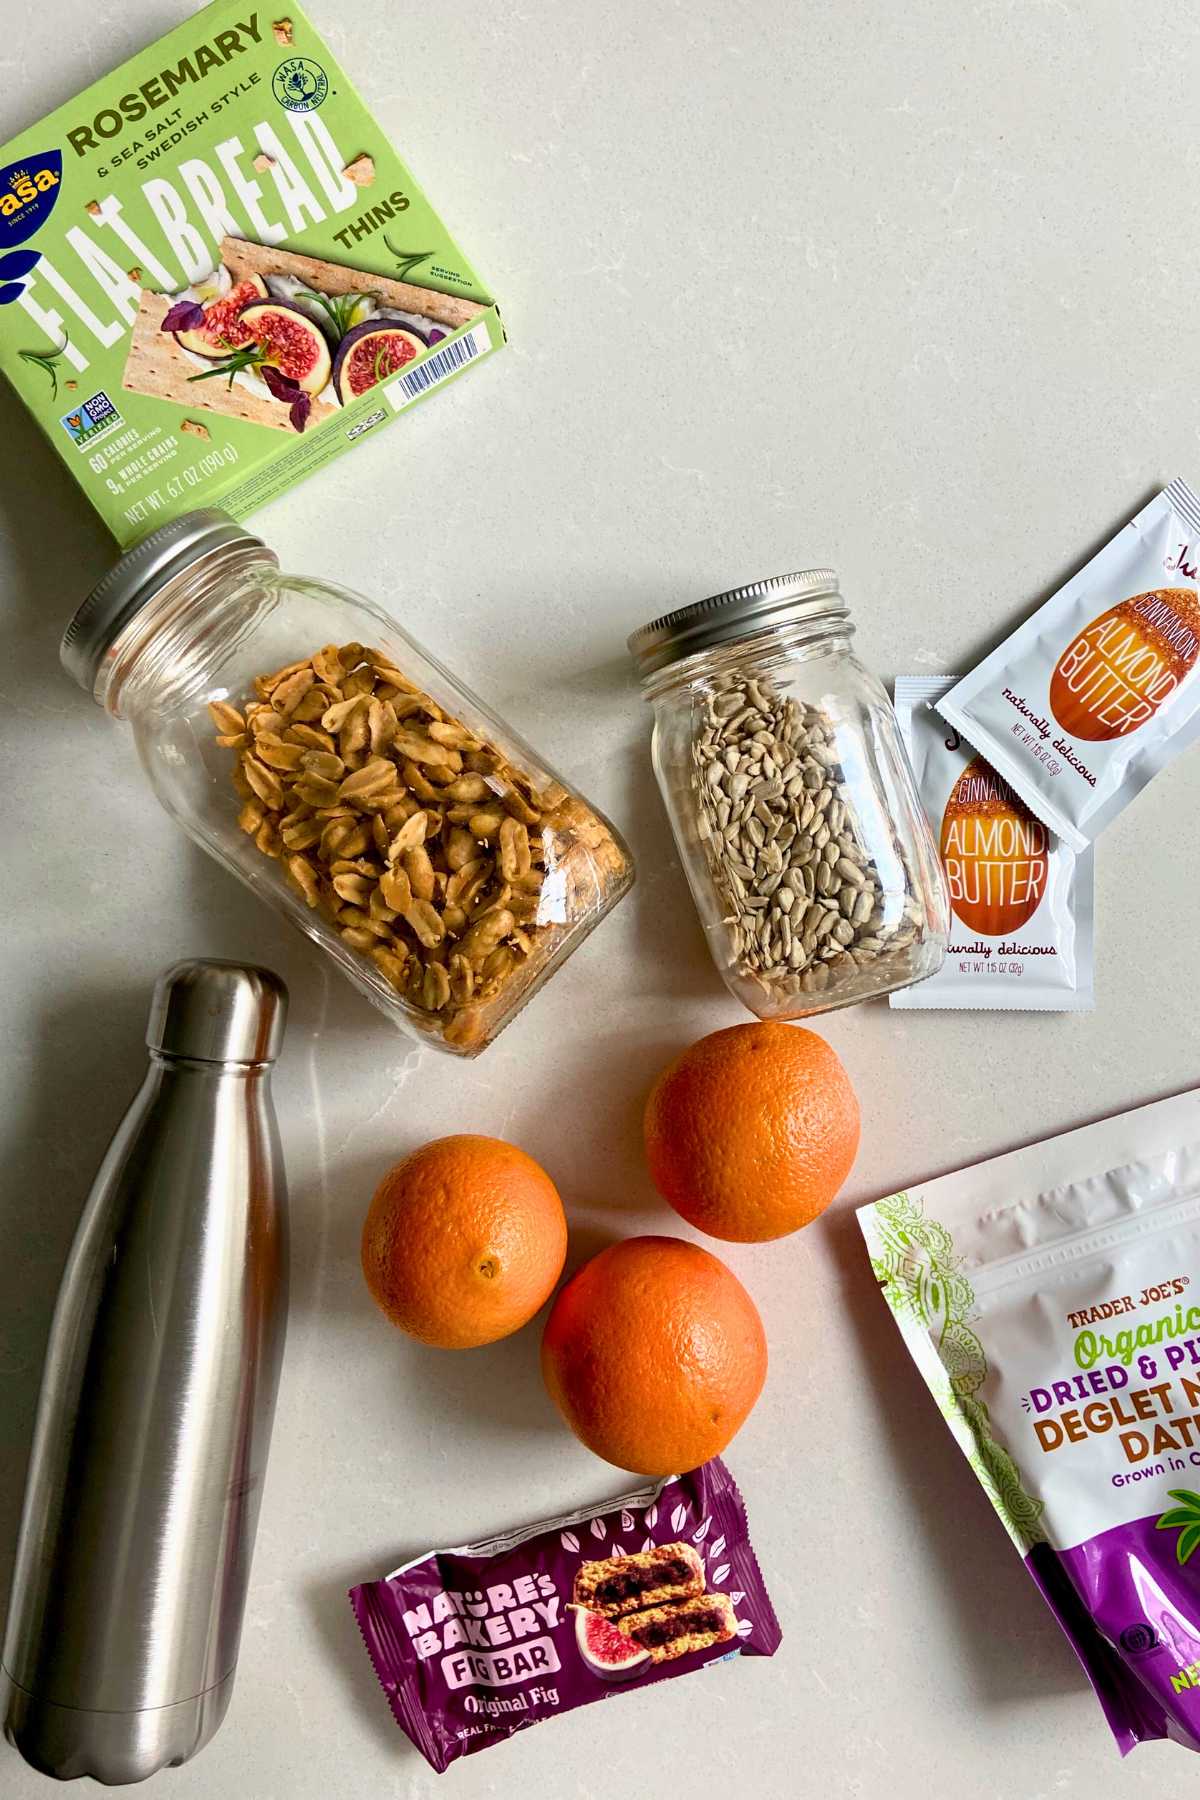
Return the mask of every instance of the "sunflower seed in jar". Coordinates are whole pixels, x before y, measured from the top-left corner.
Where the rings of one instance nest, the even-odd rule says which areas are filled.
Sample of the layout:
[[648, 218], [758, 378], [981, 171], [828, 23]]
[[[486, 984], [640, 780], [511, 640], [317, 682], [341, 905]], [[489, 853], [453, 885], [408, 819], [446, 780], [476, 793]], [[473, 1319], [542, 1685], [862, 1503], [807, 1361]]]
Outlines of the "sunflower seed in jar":
[[857, 892], [851, 915], [851, 921], [856, 927], [865, 924], [870, 917], [873, 909], [873, 901], [871, 892], [865, 889], [861, 889]]
[[[895, 835], [878, 846], [879, 863], [866, 846], [879, 838], [878, 804], [873, 795], [864, 809], [855, 791], [854, 759], [840, 755], [837, 719], [779, 688], [766, 672], [754, 676], [722, 675], [708, 694], [692, 749], [696, 831], [718, 897], [731, 960], [738, 974], [755, 982], [784, 1012], [812, 1010], [811, 1004], [878, 990], [875, 966], [883, 957], [904, 957], [924, 931], [924, 912], [912, 893], [912, 873]], [[454, 857], [464, 854], [454, 839]]]

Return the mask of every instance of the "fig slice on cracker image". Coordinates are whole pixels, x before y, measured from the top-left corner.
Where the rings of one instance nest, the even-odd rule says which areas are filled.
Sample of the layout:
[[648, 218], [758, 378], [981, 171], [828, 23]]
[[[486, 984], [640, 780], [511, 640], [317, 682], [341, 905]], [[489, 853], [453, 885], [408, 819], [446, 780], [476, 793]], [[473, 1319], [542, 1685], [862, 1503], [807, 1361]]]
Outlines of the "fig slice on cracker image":
[[323, 332], [300, 307], [283, 300], [265, 300], [248, 305], [240, 315], [240, 321], [254, 341], [264, 346], [267, 360], [306, 393], [316, 395], [325, 388], [330, 378], [331, 362], [328, 344]]
[[384, 319], [372, 319], [353, 327], [340, 342], [333, 364], [333, 382], [339, 399], [344, 403], [354, 399], [412, 361], [428, 347], [427, 341], [415, 327]]
[[245, 308], [257, 300], [265, 300], [268, 296], [266, 284], [259, 276], [253, 275], [231, 286], [228, 291], [217, 298], [202, 305], [203, 323], [190, 329], [178, 330], [173, 334], [181, 348], [207, 360], [218, 360], [251, 343], [254, 335], [242, 316]]
[[[433, 288], [237, 238], [225, 237], [212, 276], [174, 297], [143, 290], [126, 363], [122, 387], [190, 407], [198, 404], [194, 383], [206, 373], [229, 374], [231, 380], [202, 380], [204, 407], [278, 429], [302, 431], [309, 418], [320, 423], [489, 310], [485, 304]], [[300, 417], [263, 373], [264, 364], [276, 369], [310, 399]]]

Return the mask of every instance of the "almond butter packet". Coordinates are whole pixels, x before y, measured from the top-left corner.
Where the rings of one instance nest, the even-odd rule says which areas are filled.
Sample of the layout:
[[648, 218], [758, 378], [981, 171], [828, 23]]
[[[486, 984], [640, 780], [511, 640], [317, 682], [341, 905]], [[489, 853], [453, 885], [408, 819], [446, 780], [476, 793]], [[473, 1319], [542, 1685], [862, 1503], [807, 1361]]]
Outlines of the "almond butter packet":
[[1038, 818], [1075, 850], [1084, 850], [1158, 771], [1200, 735], [1200, 497], [1178, 478], [1153, 498], [1124, 529], [937, 704], [944, 718], [983, 754]]
[[934, 976], [890, 995], [890, 1004], [897, 1009], [1001, 1009], [1072, 1012], [1090, 1009], [1093, 1003], [1093, 851], [1078, 854], [1048, 830], [1011, 788], [933, 708], [955, 684], [956, 677], [897, 677], [894, 706], [918, 787], [942, 861], [952, 911], [946, 958]]

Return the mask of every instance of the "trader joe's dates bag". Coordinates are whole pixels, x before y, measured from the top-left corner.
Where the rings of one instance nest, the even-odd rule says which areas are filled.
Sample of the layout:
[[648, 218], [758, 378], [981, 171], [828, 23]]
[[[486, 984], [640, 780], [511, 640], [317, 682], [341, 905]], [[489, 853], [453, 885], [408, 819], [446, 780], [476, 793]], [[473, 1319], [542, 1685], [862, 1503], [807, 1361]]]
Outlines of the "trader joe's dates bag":
[[1081, 1659], [1122, 1752], [1147, 1739], [1167, 1737], [1200, 1751], [1200, 1094], [1197, 1089], [926, 1183], [859, 1210], [875, 1272], [914, 1360], [1028, 1568]]
[[1184, 481], [1175, 479], [1071, 579], [936, 705], [944, 717], [973, 745], [1040, 819], [1077, 851], [1082, 851], [1154, 775], [1200, 734], [1200, 596], [1200, 500]]

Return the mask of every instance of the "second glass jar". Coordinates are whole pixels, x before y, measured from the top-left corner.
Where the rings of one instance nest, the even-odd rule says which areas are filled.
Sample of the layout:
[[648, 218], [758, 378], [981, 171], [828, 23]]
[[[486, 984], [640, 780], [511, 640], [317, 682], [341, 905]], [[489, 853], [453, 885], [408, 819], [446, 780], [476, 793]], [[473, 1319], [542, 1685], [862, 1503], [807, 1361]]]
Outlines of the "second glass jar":
[[887, 694], [849, 648], [853, 629], [833, 571], [820, 569], [749, 584], [666, 615], [635, 632], [628, 642], [654, 710], [653, 762], [681, 858], [715, 963], [732, 993], [760, 1019], [797, 1019], [885, 994], [936, 973], [945, 956], [949, 913], [942, 870]]

